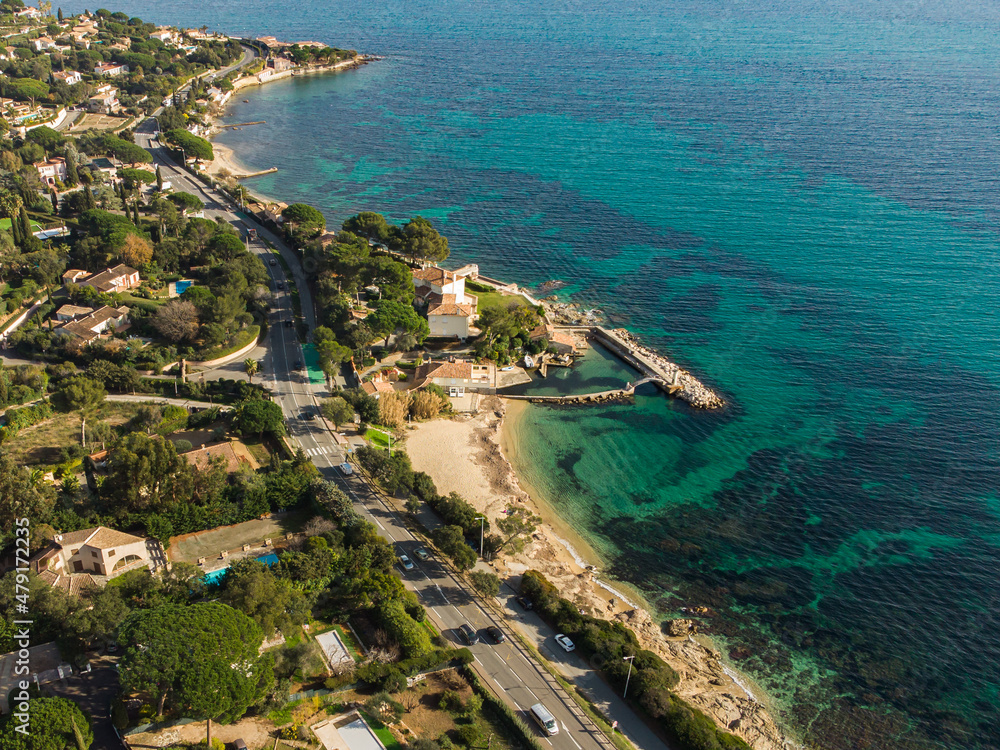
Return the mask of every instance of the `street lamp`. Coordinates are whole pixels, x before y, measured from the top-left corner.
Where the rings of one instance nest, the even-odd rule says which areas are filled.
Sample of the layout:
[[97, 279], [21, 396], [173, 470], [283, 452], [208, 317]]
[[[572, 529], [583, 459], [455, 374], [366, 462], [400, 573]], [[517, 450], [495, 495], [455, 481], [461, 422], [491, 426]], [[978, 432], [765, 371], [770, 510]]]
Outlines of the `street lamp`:
[[627, 696], [627, 692], [631, 674], [633, 661], [636, 655], [633, 655], [628, 657], [624, 657], [624, 660], [629, 662], [629, 669], [627, 677], [626, 684], [623, 694], [623, 699]]
[[487, 519], [483, 516], [478, 516], [475, 520], [481, 520], [481, 537], [480, 554], [481, 558], [484, 558], [484, 526]]

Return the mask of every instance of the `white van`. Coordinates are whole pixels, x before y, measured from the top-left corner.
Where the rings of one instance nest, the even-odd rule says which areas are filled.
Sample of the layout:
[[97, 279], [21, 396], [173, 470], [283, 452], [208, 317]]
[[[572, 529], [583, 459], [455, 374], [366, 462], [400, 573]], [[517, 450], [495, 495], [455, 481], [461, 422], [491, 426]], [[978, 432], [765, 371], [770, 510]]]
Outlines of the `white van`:
[[530, 707], [530, 712], [535, 721], [538, 723], [545, 733], [551, 736], [558, 734], [559, 730], [558, 725], [553, 715], [540, 703], [534, 705]]

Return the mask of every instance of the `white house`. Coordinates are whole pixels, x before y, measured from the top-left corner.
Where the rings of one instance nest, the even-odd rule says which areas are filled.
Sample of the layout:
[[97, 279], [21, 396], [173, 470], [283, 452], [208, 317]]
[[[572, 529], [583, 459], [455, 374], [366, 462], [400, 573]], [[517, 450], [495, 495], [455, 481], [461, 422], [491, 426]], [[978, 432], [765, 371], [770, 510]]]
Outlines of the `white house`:
[[176, 36], [172, 30], [166, 27], [160, 27], [148, 36], [151, 37], [149, 38], [158, 40], [164, 43], [172, 42]]
[[31, 6], [26, 7], [17, 11], [13, 15], [17, 18], [37, 19], [42, 17], [42, 14], [39, 8]]
[[129, 68], [127, 65], [110, 62], [103, 62], [94, 67], [94, 73], [99, 76], [108, 77], [118, 76], [129, 72]]
[[57, 81], [60, 81], [70, 86], [78, 84], [82, 81], [82, 74], [73, 70], [67, 71], [56, 71], [52, 73], [52, 78]]
[[124, 306], [117, 308], [103, 306], [81, 317], [72, 319], [53, 329], [53, 333], [70, 336], [81, 340], [85, 343], [90, 343], [98, 339], [101, 334], [109, 330], [116, 331], [128, 323], [128, 308]]
[[107, 114], [116, 113], [120, 108], [120, 103], [117, 97], [118, 89], [108, 84], [99, 87], [91, 97], [89, 97], [87, 104], [87, 109], [92, 112], [99, 112]]
[[42, 36], [33, 41], [34, 48], [38, 51], [55, 48], [57, 46], [56, 42], [48, 36]]
[[435, 267], [420, 269], [413, 272], [416, 297], [427, 305], [427, 314], [431, 337], [452, 337], [466, 340], [471, 334], [471, 329], [476, 318], [478, 300], [475, 296], [465, 292], [465, 282], [466, 276], [478, 273], [478, 267], [469, 266], [454, 272]]
[[37, 170], [42, 181], [51, 187], [55, 185], [57, 180], [61, 182], [65, 181], [67, 176], [66, 161], [63, 157], [54, 157], [50, 159], [42, 162], [38, 162], [33, 165]]

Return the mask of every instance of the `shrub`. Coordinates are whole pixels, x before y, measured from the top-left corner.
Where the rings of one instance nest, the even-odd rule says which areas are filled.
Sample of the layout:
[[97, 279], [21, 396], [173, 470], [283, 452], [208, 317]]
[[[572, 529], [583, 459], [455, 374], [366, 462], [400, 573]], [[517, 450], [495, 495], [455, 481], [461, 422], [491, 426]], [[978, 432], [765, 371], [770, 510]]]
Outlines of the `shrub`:
[[456, 733], [458, 743], [470, 748], [474, 746], [481, 741], [481, 735], [479, 729], [473, 724], [466, 724], [457, 728]]

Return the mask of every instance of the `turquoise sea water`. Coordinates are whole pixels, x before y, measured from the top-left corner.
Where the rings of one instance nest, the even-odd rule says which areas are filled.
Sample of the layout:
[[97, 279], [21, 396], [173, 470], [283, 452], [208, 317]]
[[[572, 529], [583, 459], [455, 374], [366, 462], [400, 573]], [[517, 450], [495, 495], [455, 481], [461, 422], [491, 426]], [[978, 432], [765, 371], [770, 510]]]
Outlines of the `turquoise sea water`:
[[[385, 60], [339, 76], [305, 78], [241, 92], [231, 114], [235, 121], [268, 121], [221, 137], [249, 166], [281, 170], [249, 184], [267, 194], [319, 205], [333, 223], [366, 208], [400, 221], [418, 213], [433, 219], [450, 238], [455, 262], [476, 260], [489, 275], [532, 286], [553, 278], [568, 283], [558, 294], [597, 306], [722, 390], [733, 406], [721, 413], [697, 413], [650, 390], [632, 404], [578, 409], [529, 408], [524, 417], [520, 471], [605, 554], [615, 575], [638, 586], [668, 616], [685, 604], [712, 608], [702, 627], [717, 636], [731, 658], [781, 701], [785, 720], [812, 743], [829, 748], [1000, 748], [1000, 380], [998, 294], [1000, 10], [986, 3], [852, 0], [740, 3], [704, 0], [602, 4], [589, 0], [469, 2], [321, 2], [125, 0], [120, 7], [150, 20], [324, 42], [384, 55]], [[629, 375], [607, 362], [573, 376], [582, 387]]]

